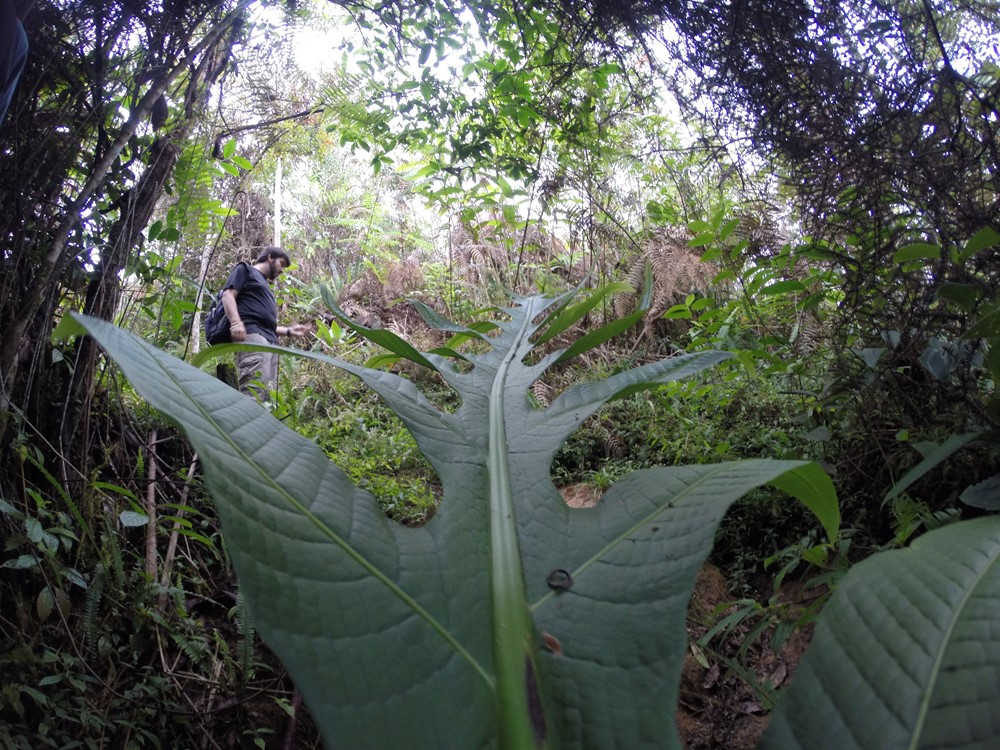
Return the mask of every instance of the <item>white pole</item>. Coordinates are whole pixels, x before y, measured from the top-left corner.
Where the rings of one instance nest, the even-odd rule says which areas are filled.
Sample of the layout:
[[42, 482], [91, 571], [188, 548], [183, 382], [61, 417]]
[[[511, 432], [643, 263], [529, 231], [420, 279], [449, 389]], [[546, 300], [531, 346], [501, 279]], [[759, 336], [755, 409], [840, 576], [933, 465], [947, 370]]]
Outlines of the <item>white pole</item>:
[[282, 219], [281, 212], [281, 194], [282, 172], [282, 159], [279, 157], [276, 164], [274, 188], [273, 202], [274, 206], [273, 235], [273, 246], [281, 247], [281, 242]]

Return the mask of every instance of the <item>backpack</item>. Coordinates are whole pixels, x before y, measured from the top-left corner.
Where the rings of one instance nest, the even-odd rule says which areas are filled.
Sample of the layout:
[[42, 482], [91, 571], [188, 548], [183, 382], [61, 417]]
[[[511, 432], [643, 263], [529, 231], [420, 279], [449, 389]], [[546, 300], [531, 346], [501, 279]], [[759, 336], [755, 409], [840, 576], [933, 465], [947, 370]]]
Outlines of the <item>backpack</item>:
[[224, 307], [221, 301], [223, 290], [220, 290], [214, 298], [204, 319], [205, 340], [209, 345], [213, 345], [231, 342], [230, 336], [229, 321], [225, 313]]
[[[222, 303], [222, 296], [224, 289], [216, 294], [204, 319], [205, 340], [209, 345], [213, 345], [231, 342], [229, 321]], [[249, 265], [244, 260], [243, 264]]]

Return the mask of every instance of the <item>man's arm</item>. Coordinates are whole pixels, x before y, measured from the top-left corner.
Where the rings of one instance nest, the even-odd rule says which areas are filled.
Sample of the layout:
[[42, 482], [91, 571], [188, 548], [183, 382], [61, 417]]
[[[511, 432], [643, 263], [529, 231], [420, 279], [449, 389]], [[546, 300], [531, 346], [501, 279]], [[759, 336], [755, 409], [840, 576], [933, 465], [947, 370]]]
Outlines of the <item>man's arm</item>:
[[244, 324], [241, 319], [236, 300], [238, 293], [235, 288], [226, 288], [223, 293], [221, 300], [226, 316], [230, 323], [230, 336], [233, 342], [243, 342], [246, 338], [246, 329]]

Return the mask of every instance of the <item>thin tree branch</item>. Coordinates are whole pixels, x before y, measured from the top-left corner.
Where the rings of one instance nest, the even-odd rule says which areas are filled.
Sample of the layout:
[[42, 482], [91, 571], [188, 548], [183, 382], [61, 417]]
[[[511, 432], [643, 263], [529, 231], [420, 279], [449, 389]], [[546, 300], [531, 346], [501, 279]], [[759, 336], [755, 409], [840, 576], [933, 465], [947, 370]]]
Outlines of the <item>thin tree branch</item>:
[[286, 121], [294, 119], [303, 118], [323, 112], [326, 108], [323, 106], [318, 106], [313, 108], [296, 113], [265, 121], [227, 129], [219, 132], [216, 136], [216, 142], [228, 136], [238, 133], [256, 129], [266, 127]]

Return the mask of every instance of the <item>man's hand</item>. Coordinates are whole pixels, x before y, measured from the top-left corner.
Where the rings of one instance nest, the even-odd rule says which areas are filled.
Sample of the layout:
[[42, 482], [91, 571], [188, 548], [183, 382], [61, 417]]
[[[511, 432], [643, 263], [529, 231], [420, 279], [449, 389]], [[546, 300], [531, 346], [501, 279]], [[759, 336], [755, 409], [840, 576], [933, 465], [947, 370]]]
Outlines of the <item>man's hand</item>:
[[230, 337], [233, 342], [242, 342], [246, 340], [247, 334], [245, 325], [242, 321], [231, 325], [230, 326]]
[[301, 338], [305, 336], [309, 333], [309, 326], [305, 324], [295, 324], [287, 327], [287, 331], [288, 335], [298, 338]]

